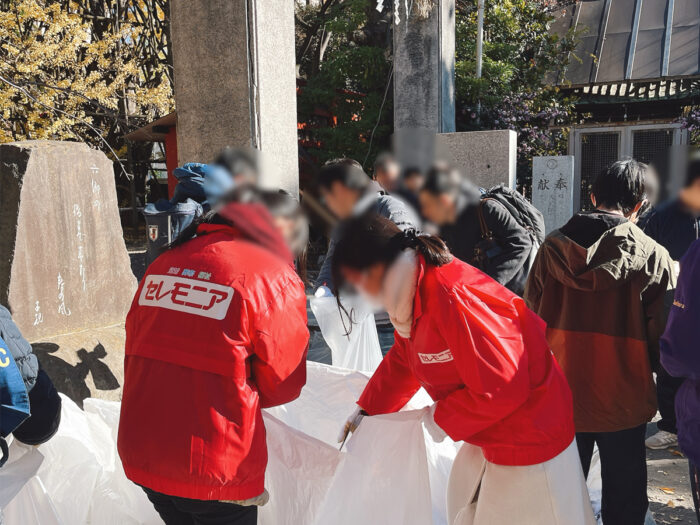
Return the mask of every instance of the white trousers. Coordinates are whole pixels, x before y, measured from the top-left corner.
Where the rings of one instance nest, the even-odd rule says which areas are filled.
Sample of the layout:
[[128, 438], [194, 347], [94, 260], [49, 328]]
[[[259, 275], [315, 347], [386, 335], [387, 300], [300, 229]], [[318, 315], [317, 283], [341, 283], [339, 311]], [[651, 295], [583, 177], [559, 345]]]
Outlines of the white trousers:
[[485, 460], [481, 448], [465, 443], [455, 458], [447, 489], [448, 525], [596, 525], [576, 446], [575, 440], [567, 449], [554, 458], [544, 463], [527, 466], [506, 466], [493, 464]]

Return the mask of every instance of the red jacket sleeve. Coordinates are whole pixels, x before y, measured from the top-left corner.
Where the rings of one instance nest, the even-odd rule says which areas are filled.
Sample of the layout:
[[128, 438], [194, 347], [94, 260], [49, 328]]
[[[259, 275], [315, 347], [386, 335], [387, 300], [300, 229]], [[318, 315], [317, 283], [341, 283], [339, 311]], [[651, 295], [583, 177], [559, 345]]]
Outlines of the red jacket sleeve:
[[530, 389], [528, 363], [517, 313], [514, 308], [502, 304], [502, 308], [512, 308], [512, 312], [497, 313], [477, 299], [470, 300], [442, 290], [443, 296], [435, 304], [439, 311], [434, 317], [438, 330], [451, 350], [458, 372], [464, 383], [464, 387], [452, 392], [436, 403], [435, 422], [454, 440], [465, 440], [507, 417], [528, 400]]
[[265, 408], [287, 403], [297, 398], [306, 382], [306, 359], [309, 337], [306, 312], [306, 299], [301, 282], [293, 282], [274, 298], [265, 313], [255, 322], [253, 338], [254, 354], [251, 360], [251, 376], [258, 390], [261, 407]]
[[405, 340], [395, 333], [395, 343], [384, 358], [366, 386], [357, 404], [369, 414], [373, 415], [396, 412], [402, 408], [413, 396], [420, 387], [419, 383], [415, 378], [405, 359]]

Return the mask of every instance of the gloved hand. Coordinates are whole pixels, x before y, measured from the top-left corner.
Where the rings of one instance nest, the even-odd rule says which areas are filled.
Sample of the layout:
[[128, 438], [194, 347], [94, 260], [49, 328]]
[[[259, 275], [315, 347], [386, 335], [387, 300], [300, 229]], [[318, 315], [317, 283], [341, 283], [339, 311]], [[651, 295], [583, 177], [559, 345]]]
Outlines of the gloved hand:
[[323, 285], [322, 285], [315, 291], [314, 296], [318, 298], [323, 297], [332, 297], [333, 295], [332, 291], [327, 286]]
[[345, 424], [338, 437], [338, 442], [341, 443], [346, 439], [348, 435], [356, 430], [364, 416], [368, 414], [358, 406], [348, 419]]
[[425, 427], [428, 432], [432, 438], [436, 443], [441, 443], [447, 436], [446, 432], [436, 423], [434, 419], [434, 414], [438, 403], [435, 403], [431, 406], [426, 408], [422, 419]]

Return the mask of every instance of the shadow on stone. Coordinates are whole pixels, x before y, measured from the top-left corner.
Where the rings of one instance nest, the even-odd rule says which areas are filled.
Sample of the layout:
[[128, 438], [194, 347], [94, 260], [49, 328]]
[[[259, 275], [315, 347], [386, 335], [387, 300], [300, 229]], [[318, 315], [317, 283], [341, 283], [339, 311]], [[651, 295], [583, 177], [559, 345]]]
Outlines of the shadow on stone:
[[82, 408], [83, 400], [93, 395], [86, 381], [89, 375], [91, 375], [95, 389], [106, 391], [119, 389], [120, 385], [117, 378], [107, 364], [101, 360], [107, 356], [106, 348], [99, 342], [89, 353], [85, 348], [81, 348], [75, 352], [77, 363], [73, 364], [63, 359], [66, 354], [66, 349], [62, 349], [58, 344], [47, 342], [32, 343], [33, 352], [37, 355], [42, 367], [53, 381], [58, 391], [69, 397]]

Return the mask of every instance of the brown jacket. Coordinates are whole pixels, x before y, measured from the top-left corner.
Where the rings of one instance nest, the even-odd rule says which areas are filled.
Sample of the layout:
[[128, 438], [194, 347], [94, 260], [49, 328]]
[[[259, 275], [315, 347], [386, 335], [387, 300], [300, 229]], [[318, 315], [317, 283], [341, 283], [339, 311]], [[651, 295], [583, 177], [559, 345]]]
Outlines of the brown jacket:
[[[652, 370], [658, 362], [658, 343], [663, 330], [676, 279], [673, 262], [667, 251], [630, 222], [620, 218], [602, 227], [602, 236], [591, 238], [591, 225], [600, 227], [599, 217], [607, 214], [577, 214], [567, 225], [549, 235], [539, 252], [530, 274], [525, 293], [525, 301], [547, 324], [547, 338], [554, 354], [565, 373], [573, 393], [576, 432], [610, 432], [634, 427], [649, 421], [656, 413], [656, 401]], [[589, 237], [583, 246], [571, 239], [567, 234], [579, 239]]]

